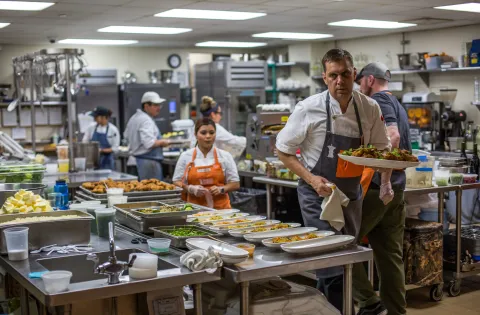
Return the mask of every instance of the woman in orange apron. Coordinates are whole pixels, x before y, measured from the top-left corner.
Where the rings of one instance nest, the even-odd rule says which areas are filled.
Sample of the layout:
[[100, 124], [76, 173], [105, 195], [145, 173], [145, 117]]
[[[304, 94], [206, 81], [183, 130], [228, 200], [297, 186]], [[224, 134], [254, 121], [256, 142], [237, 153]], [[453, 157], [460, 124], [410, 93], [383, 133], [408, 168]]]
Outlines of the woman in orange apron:
[[195, 135], [197, 139], [197, 147], [184, 152], [180, 157], [177, 163], [173, 179], [175, 184], [183, 189], [182, 199], [187, 202], [210, 207], [218, 210], [231, 208], [228, 192], [238, 190], [240, 187], [238, 174], [234, 160], [230, 153], [219, 149], [214, 146], [216, 135], [216, 127], [214, 122], [208, 118], [202, 118], [195, 123]]

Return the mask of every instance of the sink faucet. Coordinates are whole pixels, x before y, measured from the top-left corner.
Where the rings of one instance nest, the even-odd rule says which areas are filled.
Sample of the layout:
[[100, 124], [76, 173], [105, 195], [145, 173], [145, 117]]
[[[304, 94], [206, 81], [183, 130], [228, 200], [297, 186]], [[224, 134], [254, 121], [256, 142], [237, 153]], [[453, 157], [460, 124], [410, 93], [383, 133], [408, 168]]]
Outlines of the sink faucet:
[[87, 254], [87, 260], [95, 262], [94, 269], [94, 273], [107, 275], [108, 279], [108, 284], [117, 284], [120, 282], [119, 278], [124, 271], [133, 266], [133, 264], [136, 258], [136, 255], [133, 255], [131, 259], [128, 263], [123, 261], [118, 261], [115, 252], [115, 246], [113, 228], [113, 223], [109, 221], [109, 246], [110, 254], [107, 262], [99, 265], [99, 257], [95, 254]]

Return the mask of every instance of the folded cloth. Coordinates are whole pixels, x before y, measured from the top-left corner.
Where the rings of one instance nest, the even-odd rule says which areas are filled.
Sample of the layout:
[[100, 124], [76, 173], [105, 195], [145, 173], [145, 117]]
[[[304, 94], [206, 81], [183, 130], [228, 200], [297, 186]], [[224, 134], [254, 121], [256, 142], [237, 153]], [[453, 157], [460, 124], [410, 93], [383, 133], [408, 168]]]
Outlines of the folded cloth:
[[345, 223], [344, 217], [343, 210], [342, 206], [345, 207], [349, 204], [349, 199], [339, 188], [332, 184], [327, 185], [333, 190], [330, 196], [324, 198], [321, 206], [322, 210], [320, 217], [321, 220], [328, 221], [335, 230], [340, 231], [344, 227]]
[[209, 247], [208, 250], [202, 250], [200, 249], [196, 250], [192, 250], [186, 253], [180, 257], [180, 262], [188, 268], [193, 271], [202, 271], [204, 270], [208, 273], [214, 273], [218, 267], [222, 267], [223, 263], [218, 253], [215, 252], [212, 247]]

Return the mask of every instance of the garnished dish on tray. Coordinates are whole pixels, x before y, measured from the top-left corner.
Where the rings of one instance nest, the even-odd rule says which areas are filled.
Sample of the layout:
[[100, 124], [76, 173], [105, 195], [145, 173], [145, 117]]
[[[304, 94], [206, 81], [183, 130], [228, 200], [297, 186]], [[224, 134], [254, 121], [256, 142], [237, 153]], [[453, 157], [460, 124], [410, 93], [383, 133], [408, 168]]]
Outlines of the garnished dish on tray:
[[342, 159], [357, 165], [381, 168], [398, 169], [402, 169], [419, 165], [419, 161], [417, 157], [413, 155], [407, 150], [403, 150], [395, 148], [391, 151], [382, 151], [371, 145], [367, 146], [362, 146], [356, 149], [351, 149], [341, 152], [338, 156]]
[[164, 205], [157, 208], [149, 208], [134, 210], [141, 213], [146, 214], [168, 213], [175, 212], [186, 211], [190, 211], [194, 210], [194, 209], [191, 204], [186, 204], [182, 207], [183, 206], [176, 206]]
[[82, 184], [82, 187], [96, 194], [105, 194], [107, 188], [123, 188], [125, 193], [131, 192], [148, 191], [154, 191], [175, 190], [177, 187], [174, 185], [163, 182], [156, 179], [151, 179], [139, 181], [135, 180], [131, 181], [115, 181], [109, 178], [109, 179], [97, 182], [87, 182]]
[[208, 216], [206, 217], [188, 218], [187, 221], [188, 222], [205, 224], [210, 223], [212, 223], [216, 221], [228, 220], [229, 219], [241, 218], [250, 215], [247, 213], [232, 213], [224, 215], [219, 213], [216, 215]]
[[[282, 223], [276, 220], [267, 220], [267, 222], [260, 221], [255, 223], [253, 226], [247, 227], [243, 227], [239, 228], [235, 226], [228, 231], [231, 236], [243, 238], [245, 234], [259, 233], [266, 232], [275, 231], [292, 228], [299, 227], [302, 225], [298, 223]], [[263, 226], [258, 224], [263, 223]]]

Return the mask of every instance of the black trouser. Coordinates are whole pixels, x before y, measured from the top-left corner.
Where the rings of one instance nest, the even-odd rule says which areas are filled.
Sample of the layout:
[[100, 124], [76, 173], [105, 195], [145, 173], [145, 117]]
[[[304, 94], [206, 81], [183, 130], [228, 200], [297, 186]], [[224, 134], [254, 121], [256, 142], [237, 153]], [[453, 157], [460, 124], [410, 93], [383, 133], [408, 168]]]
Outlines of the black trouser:
[[[321, 291], [325, 296], [330, 303], [342, 313], [343, 313], [344, 287], [344, 277], [343, 275], [344, 274], [328, 278], [322, 278], [318, 279], [317, 285], [317, 289]], [[352, 314], [355, 314], [353, 303], [352, 304]]]

